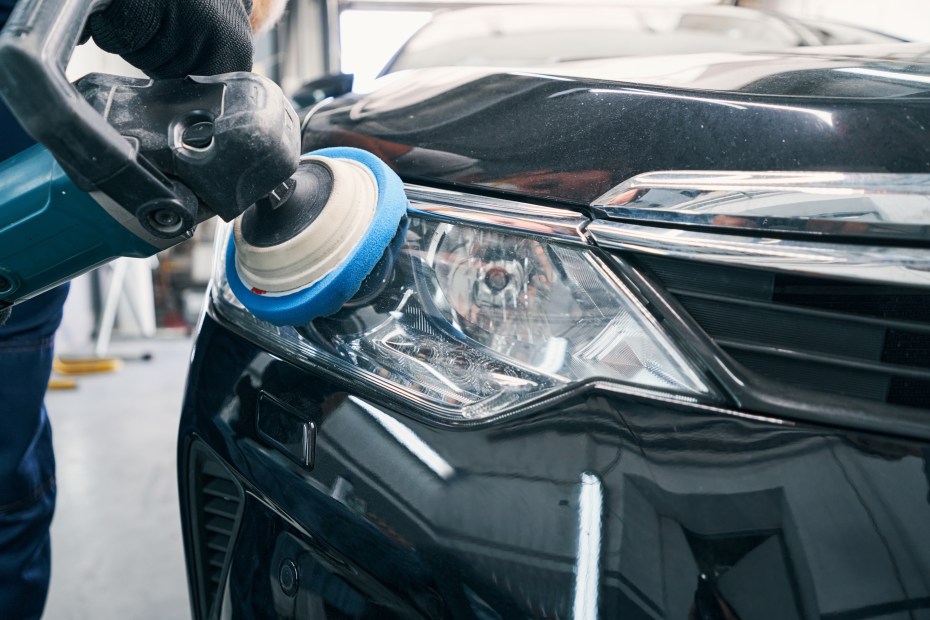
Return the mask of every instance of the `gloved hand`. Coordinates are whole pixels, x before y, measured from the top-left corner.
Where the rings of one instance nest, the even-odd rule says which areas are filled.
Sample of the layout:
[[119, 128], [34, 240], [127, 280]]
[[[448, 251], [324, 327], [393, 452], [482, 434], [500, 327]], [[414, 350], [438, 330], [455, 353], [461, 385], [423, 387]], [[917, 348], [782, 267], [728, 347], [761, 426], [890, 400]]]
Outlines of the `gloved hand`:
[[252, 0], [113, 0], [109, 7], [89, 18], [88, 30], [97, 45], [105, 51], [123, 56], [129, 62], [153, 78], [173, 78], [191, 75], [212, 75], [229, 72], [251, 70], [253, 49], [250, 15], [252, 11]]

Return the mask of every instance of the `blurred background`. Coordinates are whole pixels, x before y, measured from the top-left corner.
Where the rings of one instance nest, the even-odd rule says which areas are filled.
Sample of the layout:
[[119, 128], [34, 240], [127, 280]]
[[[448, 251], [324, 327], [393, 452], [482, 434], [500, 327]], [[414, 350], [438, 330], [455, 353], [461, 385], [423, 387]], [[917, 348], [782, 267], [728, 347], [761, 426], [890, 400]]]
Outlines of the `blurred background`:
[[[53, 578], [47, 618], [173, 618], [189, 616], [175, 481], [175, 437], [191, 341], [212, 269], [216, 224], [202, 224], [194, 239], [149, 260], [121, 260], [79, 278], [73, 284], [57, 343], [56, 388], [48, 397], [58, 456], [59, 502], [53, 530]], [[737, 2], [598, 2], [391, 0], [292, 0], [283, 21], [258, 40], [255, 70], [277, 81], [303, 111], [323, 99], [352, 89], [362, 92], [375, 88], [379, 75], [437, 65], [479, 65], [538, 67], [620, 56], [768, 51], [797, 47], [871, 44], [895, 41], [930, 41], [930, 6], [926, 0], [745, 0]], [[68, 71], [72, 80], [91, 71], [137, 75], [128, 65], [85, 44], [76, 54]], [[101, 361], [90, 374], [74, 373], [76, 359]], [[113, 583], [126, 584], [114, 593]]]

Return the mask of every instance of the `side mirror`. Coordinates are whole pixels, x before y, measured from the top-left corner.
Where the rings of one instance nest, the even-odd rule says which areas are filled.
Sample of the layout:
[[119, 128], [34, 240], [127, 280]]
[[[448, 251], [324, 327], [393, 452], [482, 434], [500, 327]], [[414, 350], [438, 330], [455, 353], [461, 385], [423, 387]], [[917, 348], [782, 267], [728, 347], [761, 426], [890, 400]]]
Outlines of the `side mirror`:
[[341, 73], [326, 75], [306, 83], [291, 96], [297, 108], [304, 108], [312, 106], [329, 97], [337, 97], [351, 92], [354, 81], [354, 75]]

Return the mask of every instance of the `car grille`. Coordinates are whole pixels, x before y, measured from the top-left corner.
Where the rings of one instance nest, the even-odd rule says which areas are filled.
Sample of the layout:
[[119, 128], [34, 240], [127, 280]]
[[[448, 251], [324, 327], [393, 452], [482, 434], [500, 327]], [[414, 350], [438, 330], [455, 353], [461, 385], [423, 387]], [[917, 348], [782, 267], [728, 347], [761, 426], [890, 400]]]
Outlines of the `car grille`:
[[752, 373], [793, 386], [909, 407], [930, 408], [930, 291], [920, 288], [816, 277], [795, 276], [758, 269], [723, 266], [671, 258], [637, 255], [633, 260], [663, 284], [721, 349]]
[[243, 501], [243, 494], [233, 475], [216, 458], [202, 450], [195, 450], [192, 461], [192, 485], [194, 516], [193, 520], [195, 552], [202, 617], [209, 617], [218, 594], [231, 547]]

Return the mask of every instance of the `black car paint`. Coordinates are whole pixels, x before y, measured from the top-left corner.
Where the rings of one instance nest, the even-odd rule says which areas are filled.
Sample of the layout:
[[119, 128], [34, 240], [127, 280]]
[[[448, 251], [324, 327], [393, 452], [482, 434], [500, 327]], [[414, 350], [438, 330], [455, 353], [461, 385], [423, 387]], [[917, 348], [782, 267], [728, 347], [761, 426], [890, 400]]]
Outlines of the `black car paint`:
[[[600, 618], [917, 618], [930, 616], [930, 444], [896, 436], [852, 431], [839, 424], [814, 425], [647, 400], [593, 389], [525, 415], [471, 428], [444, 427], [377, 398], [368, 388], [277, 358], [212, 310], [201, 326], [190, 372], [179, 437], [181, 499], [192, 588], [198, 588], [191, 476], [191, 449], [207, 450], [226, 465], [244, 491], [239, 530], [231, 546], [224, 618], [568, 618], [591, 605], [577, 582], [580, 558], [582, 480], [596, 480], [601, 490], [597, 604]], [[926, 171], [930, 165], [930, 101], [920, 92], [897, 98], [855, 98], [885, 83], [868, 79], [852, 89], [856, 97], [799, 98], [796, 91], [829, 86], [793, 69], [787, 73], [771, 70], [765, 95], [724, 93], [502, 74], [488, 75], [426, 103], [364, 115], [356, 113], [378, 98], [334, 103], [311, 118], [306, 146], [345, 144], [370, 148], [392, 163], [407, 180], [582, 205], [636, 172], [666, 168], [800, 169]], [[256, 417], [263, 393], [316, 425], [314, 467], [304, 468], [258, 433]], [[375, 419], [371, 410], [390, 417], [437, 453], [452, 471], [437, 471]], [[912, 45], [913, 59], [899, 62], [910, 72], [927, 73]], [[195, 618], [207, 617], [195, 595]], [[866, 62], [847, 58], [835, 62], [847, 66]], [[296, 569], [298, 584], [283, 578]]]

